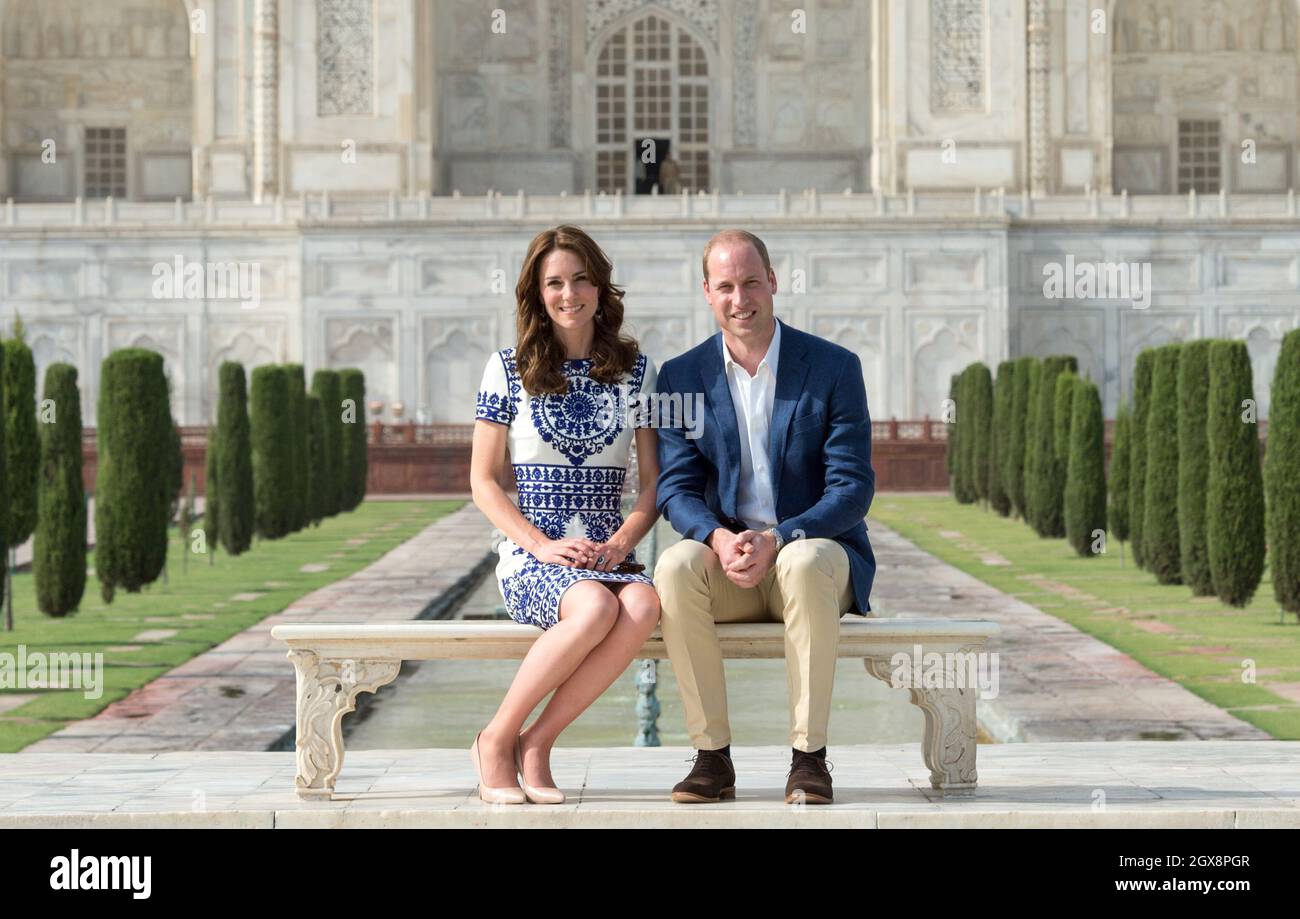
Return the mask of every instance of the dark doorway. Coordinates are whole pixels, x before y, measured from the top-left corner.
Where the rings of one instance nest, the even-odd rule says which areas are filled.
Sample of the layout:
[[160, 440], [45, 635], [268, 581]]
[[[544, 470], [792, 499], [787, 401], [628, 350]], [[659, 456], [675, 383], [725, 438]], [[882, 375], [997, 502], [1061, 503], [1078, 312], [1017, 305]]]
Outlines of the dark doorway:
[[661, 165], [670, 155], [671, 139], [666, 137], [636, 137], [633, 147], [635, 174], [634, 192], [639, 195], [650, 195], [654, 185], [659, 184], [661, 193], [663, 188], [660, 178]]

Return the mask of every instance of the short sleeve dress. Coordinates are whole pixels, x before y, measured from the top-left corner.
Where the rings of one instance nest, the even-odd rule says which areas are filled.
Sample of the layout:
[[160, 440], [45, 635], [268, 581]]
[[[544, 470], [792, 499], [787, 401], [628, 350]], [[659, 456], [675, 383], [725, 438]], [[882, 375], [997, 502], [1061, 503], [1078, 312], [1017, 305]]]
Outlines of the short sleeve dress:
[[[520, 513], [552, 539], [580, 537], [602, 544], [622, 526], [621, 497], [635, 428], [649, 425], [649, 412], [628, 411], [638, 394], [654, 392], [657, 372], [645, 354], [639, 352], [632, 368], [618, 383], [604, 384], [589, 377], [592, 359], [566, 360], [562, 369], [569, 385], [566, 394], [528, 395], [515, 365], [515, 348], [504, 349], [489, 356], [477, 396], [475, 418], [508, 425], [508, 447], [516, 481]], [[653, 584], [645, 573], [617, 574], [540, 561], [507, 538], [498, 546], [497, 580], [507, 611], [514, 620], [547, 629], [558, 623], [560, 603], [566, 589], [581, 580]], [[634, 552], [625, 561], [636, 562]]]

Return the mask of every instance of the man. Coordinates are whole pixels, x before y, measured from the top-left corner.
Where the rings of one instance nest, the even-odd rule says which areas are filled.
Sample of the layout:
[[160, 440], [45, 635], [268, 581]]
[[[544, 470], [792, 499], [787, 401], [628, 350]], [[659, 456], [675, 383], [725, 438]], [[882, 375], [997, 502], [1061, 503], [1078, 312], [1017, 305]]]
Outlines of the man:
[[832, 803], [825, 748], [841, 614], [867, 614], [875, 564], [864, 521], [874, 493], [870, 422], [860, 360], [849, 350], [776, 320], [772, 310], [777, 284], [764, 243], [744, 230], [724, 230], [705, 246], [703, 291], [721, 331], [707, 341], [662, 365], [657, 382], [660, 405], [672, 404], [668, 394], [705, 394], [703, 436], [688, 439], [683, 428], [669, 424], [659, 428], [657, 508], [684, 538], [662, 554], [654, 574], [662, 605], [661, 628], [679, 687], [696, 756], [691, 773], [673, 789], [672, 800], [682, 803], [715, 802], [735, 795], [723, 665], [715, 622], [784, 621], [792, 755], [785, 802]]

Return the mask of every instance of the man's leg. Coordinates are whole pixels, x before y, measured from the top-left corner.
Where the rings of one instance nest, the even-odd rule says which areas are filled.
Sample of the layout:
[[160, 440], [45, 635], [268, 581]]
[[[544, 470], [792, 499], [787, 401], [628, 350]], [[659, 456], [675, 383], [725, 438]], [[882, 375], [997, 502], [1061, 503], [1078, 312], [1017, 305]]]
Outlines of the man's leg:
[[832, 691], [837, 660], [840, 616], [848, 610], [853, 598], [849, 562], [845, 549], [832, 539], [813, 538], [793, 540], [780, 550], [775, 563], [775, 584], [768, 596], [768, 615], [785, 623], [785, 648], [790, 707], [790, 739], [792, 748], [813, 753], [826, 745]]
[[717, 750], [731, 743], [722, 653], [714, 623], [729, 621], [761, 621], [764, 617], [764, 592], [758, 588], [742, 589], [727, 578], [715, 553], [699, 541], [684, 539], [664, 551], [656, 564], [654, 580], [661, 602], [660, 626], [680, 692], [692, 745], [699, 750]]

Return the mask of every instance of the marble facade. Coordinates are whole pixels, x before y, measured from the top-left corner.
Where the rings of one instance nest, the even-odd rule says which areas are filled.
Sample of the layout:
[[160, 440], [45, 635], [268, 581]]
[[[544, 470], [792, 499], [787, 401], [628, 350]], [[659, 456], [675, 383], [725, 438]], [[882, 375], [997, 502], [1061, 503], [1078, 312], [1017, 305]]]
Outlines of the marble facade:
[[[763, 235], [776, 261], [781, 315], [860, 354], [874, 417], [938, 417], [951, 373], [970, 362], [1069, 350], [1102, 387], [1106, 415], [1113, 416], [1141, 346], [1211, 334], [1249, 342], [1262, 413], [1281, 335], [1300, 324], [1300, 267], [1295, 198], [1300, 0], [814, 0], [795, 5], [768, 0], [172, 0], [0, 0], [0, 335], [21, 312], [41, 368], [58, 359], [77, 364], [93, 426], [99, 363], [112, 348], [141, 343], [165, 354], [178, 420], [203, 425], [214, 411], [216, 369], [223, 359], [363, 367], [372, 396], [430, 422], [466, 422], [485, 355], [511, 341], [514, 277], [530, 235], [555, 222], [581, 222], [608, 249], [628, 290], [628, 322], [657, 362], [711, 334], [711, 320], [698, 288], [698, 250], [717, 227], [739, 223]], [[1042, 267], [1063, 258], [1150, 263], [1154, 280], [1152, 304], [1044, 299]], [[181, 256], [189, 262], [258, 264], [262, 292], [255, 310], [225, 298], [160, 299], [152, 295], [152, 267]], [[1216, 122], [1224, 197], [1179, 198], [1180, 120]], [[685, 196], [632, 196], [631, 139], [663, 135], [689, 164]], [[87, 193], [87, 129], [124, 129], [120, 196], [110, 203]]]

